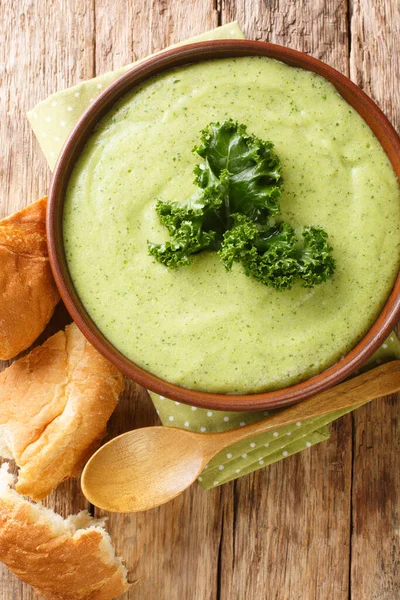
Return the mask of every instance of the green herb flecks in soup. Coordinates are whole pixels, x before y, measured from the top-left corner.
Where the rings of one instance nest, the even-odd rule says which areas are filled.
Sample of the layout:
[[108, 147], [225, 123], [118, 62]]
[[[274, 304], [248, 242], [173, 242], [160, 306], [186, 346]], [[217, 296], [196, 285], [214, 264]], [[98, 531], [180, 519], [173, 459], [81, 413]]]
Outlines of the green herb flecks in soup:
[[[369, 127], [324, 78], [267, 58], [245, 57], [193, 64], [164, 73], [139, 85], [119, 101], [97, 126], [76, 163], [67, 190], [62, 224], [66, 256], [74, 286], [91, 318], [110, 341], [128, 358], [164, 379], [190, 388], [223, 393], [249, 393], [279, 388], [306, 379], [334, 363], [358, 342], [375, 320], [393, 287], [400, 260], [400, 194], [398, 182], [387, 156]], [[245, 267], [253, 269], [258, 258], [252, 249], [258, 242], [258, 226], [254, 228], [254, 214], [243, 214], [226, 233], [224, 261], [233, 267], [228, 271], [217, 252], [205, 250], [190, 255], [191, 267], [167, 268], [148, 253], [147, 240], [164, 244], [172, 240], [155, 209], [157, 202], [177, 205], [210, 187], [207, 181], [218, 168], [197, 173], [205, 188], [193, 183], [193, 170], [200, 161], [191, 151], [199, 141], [199, 133], [211, 122], [222, 123], [229, 118], [247, 125], [248, 131], [262, 140], [271, 140], [281, 164], [282, 188], [269, 170], [271, 197], [262, 199], [274, 219], [290, 224], [301, 241], [304, 228], [312, 224], [328, 232], [336, 267], [334, 275], [321, 285], [306, 288], [298, 277], [284, 293], [245, 274]], [[289, 237], [285, 228], [279, 233], [284, 245]], [[230, 236], [247, 240], [242, 249]], [[197, 242], [209, 242], [203, 234]]]

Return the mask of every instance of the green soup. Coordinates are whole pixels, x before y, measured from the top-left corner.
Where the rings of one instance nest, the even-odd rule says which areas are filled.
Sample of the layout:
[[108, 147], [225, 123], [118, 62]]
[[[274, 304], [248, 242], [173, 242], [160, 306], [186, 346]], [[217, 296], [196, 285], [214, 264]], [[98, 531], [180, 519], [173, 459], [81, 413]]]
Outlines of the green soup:
[[[171, 382], [194, 389], [225, 393], [257, 392], [279, 388], [304, 380], [334, 363], [359, 340], [375, 320], [393, 286], [400, 262], [400, 194], [398, 182], [386, 155], [367, 125], [326, 80], [312, 73], [290, 67], [270, 59], [253, 57], [211, 61], [177, 69], [146, 82], [123, 98], [98, 125], [77, 162], [68, 187], [64, 212], [64, 238], [68, 263], [74, 285], [94, 323], [122, 353], [142, 367]], [[190, 152], [208, 122], [230, 118], [248, 125], [248, 132], [272, 141], [283, 165], [284, 188], [281, 204], [282, 219], [294, 226], [313, 225], [323, 227], [328, 233], [337, 267], [332, 280], [308, 290], [297, 284], [289, 291], [278, 292], [246, 276], [239, 265], [227, 272], [216, 253], [204, 252], [194, 256], [193, 265], [170, 270], [148, 255], [147, 240], [162, 242], [169, 238], [155, 211], [156, 200], [184, 201], [194, 190], [192, 170], [198, 159]]]

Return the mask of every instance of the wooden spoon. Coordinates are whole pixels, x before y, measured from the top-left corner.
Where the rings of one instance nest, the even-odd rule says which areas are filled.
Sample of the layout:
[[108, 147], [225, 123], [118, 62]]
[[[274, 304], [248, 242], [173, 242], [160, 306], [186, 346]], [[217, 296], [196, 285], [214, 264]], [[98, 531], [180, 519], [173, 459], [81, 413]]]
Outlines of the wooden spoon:
[[161, 426], [138, 429], [116, 437], [97, 451], [88, 462], [82, 474], [82, 489], [88, 501], [105, 510], [117, 512], [134, 512], [147, 510], [165, 503], [179, 495], [194, 482], [208, 462], [219, 452], [229, 445], [255, 435], [296, 422], [315, 418], [327, 413], [357, 406], [376, 398], [400, 390], [400, 359], [380, 366], [288, 408], [278, 411], [271, 416], [241, 428], [219, 433], [201, 434], [182, 429]]

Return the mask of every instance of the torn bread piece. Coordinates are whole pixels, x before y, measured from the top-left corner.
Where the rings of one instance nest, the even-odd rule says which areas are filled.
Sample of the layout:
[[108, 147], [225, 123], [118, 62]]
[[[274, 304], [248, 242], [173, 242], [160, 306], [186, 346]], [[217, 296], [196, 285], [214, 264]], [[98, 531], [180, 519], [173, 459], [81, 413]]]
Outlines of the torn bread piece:
[[59, 300], [59, 294], [51, 270], [48, 255], [46, 235], [46, 214], [47, 198], [45, 197], [20, 211], [0, 221], [0, 359], [6, 360], [14, 357], [33, 343], [44, 329], [50, 319]]
[[122, 374], [110, 363], [97, 352], [73, 323], [47, 340], [44, 344], [17, 361], [0, 374], [0, 456], [15, 460], [20, 469], [16, 490], [21, 493], [40, 500], [65, 479], [75, 475], [98, 447], [106, 431], [106, 423], [117, 405], [118, 397], [124, 386]]
[[4, 562], [13, 573], [23, 581], [33, 586], [36, 592], [47, 600], [110, 600], [124, 593], [130, 586], [127, 580], [127, 571], [120, 558], [116, 557], [109, 534], [104, 530], [104, 519], [94, 519], [85, 511], [64, 520], [61, 516], [46, 508], [29, 502], [13, 490], [14, 476], [8, 472], [8, 466], [5, 462], [0, 469], [0, 561]]

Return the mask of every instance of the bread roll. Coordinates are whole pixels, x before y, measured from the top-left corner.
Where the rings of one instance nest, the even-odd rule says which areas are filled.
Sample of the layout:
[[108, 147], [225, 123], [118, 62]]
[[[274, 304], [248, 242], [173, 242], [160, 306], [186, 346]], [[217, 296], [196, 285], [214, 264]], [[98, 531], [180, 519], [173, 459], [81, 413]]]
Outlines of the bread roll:
[[52, 511], [39, 505], [28, 502], [11, 488], [14, 477], [8, 473], [7, 464], [3, 464], [0, 470], [0, 561], [4, 562], [21, 580], [33, 586], [38, 594], [48, 600], [110, 600], [123, 593], [130, 587], [127, 578], [127, 571], [120, 559], [116, 557], [109, 534], [104, 530], [104, 519], [94, 519], [85, 511], [65, 519]]
[[98, 446], [105, 434], [107, 422], [117, 403], [118, 397], [124, 386], [122, 374], [93, 348], [74, 323], [57, 333], [27, 355], [15, 362], [0, 374], [0, 456], [15, 460], [20, 469], [17, 487], [18, 492], [39, 499], [44, 497], [63, 480], [76, 474]]
[[6, 360], [12, 358], [30, 346], [38, 337], [50, 319], [59, 300], [59, 294], [52, 275], [48, 257], [45, 222], [47, 198], [43, 198], [24, 209], [0, 221], [0, 359]]

